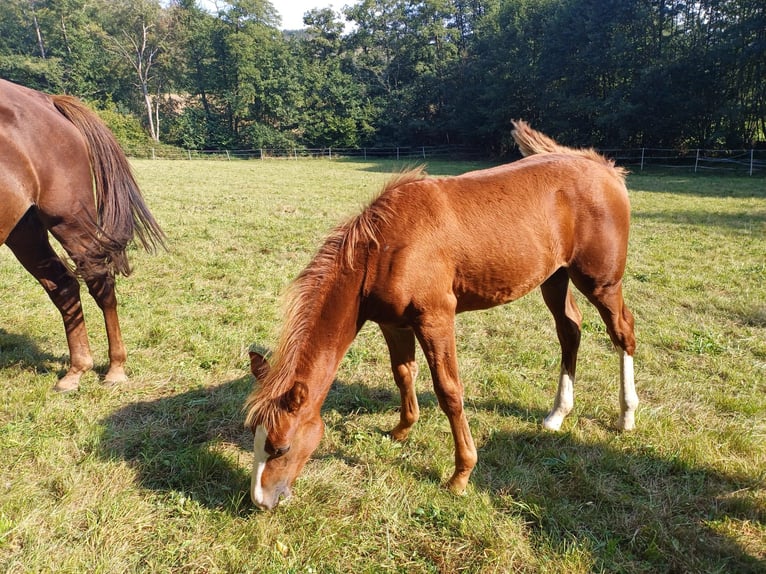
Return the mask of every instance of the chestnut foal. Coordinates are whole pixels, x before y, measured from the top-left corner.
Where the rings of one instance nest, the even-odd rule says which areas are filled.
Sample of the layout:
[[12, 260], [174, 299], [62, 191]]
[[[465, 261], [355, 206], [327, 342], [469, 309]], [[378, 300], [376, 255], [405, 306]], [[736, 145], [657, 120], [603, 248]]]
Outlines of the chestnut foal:
[[254, 461], [250, 495], [256, 506], [268, 510], [290, 495], [292, 484], [319, 442], [325, 429], [319, 413], [343, 356], [366, 320], [379, 323], [389, 350], [394, 379], [401, 394], [400, 421], [390, 433], [396, 440], [405, 440], [419, 414], [414, 382], [418, 371], [415, 359], [416, 339], [425, 353], [438, 402], [449, 419], [455, 445], [455, 471], [446, 486], [458, 493], [464, 490], [478, 458], [463, 406], [463, 387], [458, 374], [454, 323], [455, 313], [488, 308], [518, 299], [538, 286], [554, 318], [562, 353], [558, 388], [552, 409], [542, 425], [556, 431], [573, 406], [573, 389], [582, 318], [569, 287], [570, 280], [599, 311], [613, 344], [620, 350], [620, 429], [632, 430], [638, 401], [633, 376], [634, 333], [632, 316], [622, 299], [622, 280], [627, 252], [630, 210], [624, 171], [594, 151], [565, 148], [522, 122], [515, 122], [514, 137], [526, 158], [510, 164], [447, 178], [427, 178], [417, 169], [395, 178], [363, 212], [335, 230], [292, 285], [283, 330], [271, 367], [260, 355], [252, 354], [252, 369], [260, 383], [245, 401], [246, 425], [254, 432]]

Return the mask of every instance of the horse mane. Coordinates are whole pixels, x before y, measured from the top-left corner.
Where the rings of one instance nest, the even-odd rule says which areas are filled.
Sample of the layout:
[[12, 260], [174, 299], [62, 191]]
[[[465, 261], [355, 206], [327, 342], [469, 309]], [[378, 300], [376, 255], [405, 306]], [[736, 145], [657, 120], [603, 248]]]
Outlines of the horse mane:
[[392, 197], [397, 187], [426, 178], [423, 165], [400, 173], [390, 179], [376, 197], [357, 215], [332, 230], [309, 264], [288, 287], [283, 300], [283, 314], [284, 320], [278, 344], [272, 355], [271, 368], [246, 399], [243, 409], [245, 413], [245, 426], [253, 429], [260, 424], [273, 427], [284, 398], [295, 382], [294, 376], [300, 360], [304, 343], [323, 302], [324, 286], [331, 283], [341, 270], [354, 270], [359, 245], [379, 246], [379, 227], [393, 216]]
[[524, 157], [539, 154], [560, 153], [580, 156], [603, 164], [611, 168], [619, 175], [623, 177], [628, 173], [624, 168], [615, 166], [615, 162], [591, 148], [576, 149], [561, 145], [546, 135], [533, 129], [528, 123], [522, 120], [513, 120], [512, 136]]

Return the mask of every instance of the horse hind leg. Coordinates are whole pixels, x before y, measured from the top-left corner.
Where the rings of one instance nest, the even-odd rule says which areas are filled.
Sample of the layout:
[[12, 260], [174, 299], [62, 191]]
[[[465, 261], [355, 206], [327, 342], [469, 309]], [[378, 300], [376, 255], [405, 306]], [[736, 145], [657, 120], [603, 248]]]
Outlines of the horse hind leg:
[[613, 344], [620, 350], [620, 389], [619, 393], [620, 415], [617, 424], [618, 429], [628, 431], [635, 429], [635, 414], [639, 401], [635, 387], [633, 358], [636, 345], [634, 329], [634, 317], [625, 304], [622, 293], [622, 281], [585, 292], [586, 296], [597, 309], [606, 326], [607, 331]]
[[103, 382], [106, 386], [126, 382], [128, 378], [125, 369], [127, 358], [127, 352], [122, 338], [117, 309], [117, 300], [115, 290], [115, 281], [114, 276], [104, 271], [103, 273], [85, 278], [90, 294], [98, 305], [102, 312], [105, 324], [109, 351], [109, 366]]
[[388, 347], [394, 379], [400, 393], [401, 402], [400, 415], [400, 421], [390, 433], [391, 437], [398, 441], [404, 441], [419, 417], [419, 407], [415, 387], [415, 383], [418, 373], [418, 366], [415, 360], [415, 335], [411, 329], [393, 328], [380, 325]]
[[106, 386], [127, 381], [125, 366], [127, 359], [126, 348], [123, 341], [118, 317], [114, 275], [105, 262], [106, 257], [93, 257], [94, 253], [102, 252], [101, 247], [93, 240], [92, 236], [83, 231], [77, 222], [64, 220], [51, 227], [51, 232], [61, 244], [73, 260], [90, 293], [102, 312], [108, 343], [109, 366], [103, 382]]
[[574, 405], [574, 387], [577, 357], [580, 343], [582, 315], [576, 304], [569, 287], [569, 279], [566, 270], [561, 268], [540, 286], [544, 301], [553, 315], [562, 354], [558, 386], [552, 409], [543, 421], [543, 428], [554, 431], [559, 430], [565, 418], [571, 411]]
[[69, 392], [77, 389], [83, 373], [91, 369], [93, 365], [79, 292], [80, 287], [76, 278], [56, 254], [49, 243], [46, 229], [38, 217], [34, 209], [30, 209], [16, 226], [5, 242], [26, 270], [39, 281], [62, 316], [70, 355], [70, 366], [64, 377], [55, 385], [54, 390], [61, 392]]

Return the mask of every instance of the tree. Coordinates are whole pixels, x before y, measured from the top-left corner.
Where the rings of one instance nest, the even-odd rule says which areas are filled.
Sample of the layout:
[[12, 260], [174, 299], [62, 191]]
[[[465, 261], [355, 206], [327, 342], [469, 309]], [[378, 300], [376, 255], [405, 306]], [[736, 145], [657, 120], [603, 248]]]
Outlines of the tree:
[[132, 68], [134, 75], [134, 83], [140, 93], [150, 136], [155, 142], [160, 140], [159, 121], [159, 101], [164, 88], [164, 79], [162, 66], [159, 60], [165, 42], [171, 31], [174, 22], [172, 12], [162, 10], [159, 0], [121, 0], [108, 2], [112, 15], [106, 41], [108, 48]]

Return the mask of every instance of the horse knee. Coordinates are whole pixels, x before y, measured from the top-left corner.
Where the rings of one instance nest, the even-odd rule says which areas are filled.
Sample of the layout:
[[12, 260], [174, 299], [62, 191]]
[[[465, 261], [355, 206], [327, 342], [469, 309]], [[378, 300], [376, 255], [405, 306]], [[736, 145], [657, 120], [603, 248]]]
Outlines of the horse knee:
[[436, 390], [437, 399], [441, 409], [449, 416], [456, 416], [463, 412], [464, 405], [462, 392], [454, 390], [450, 391]]

